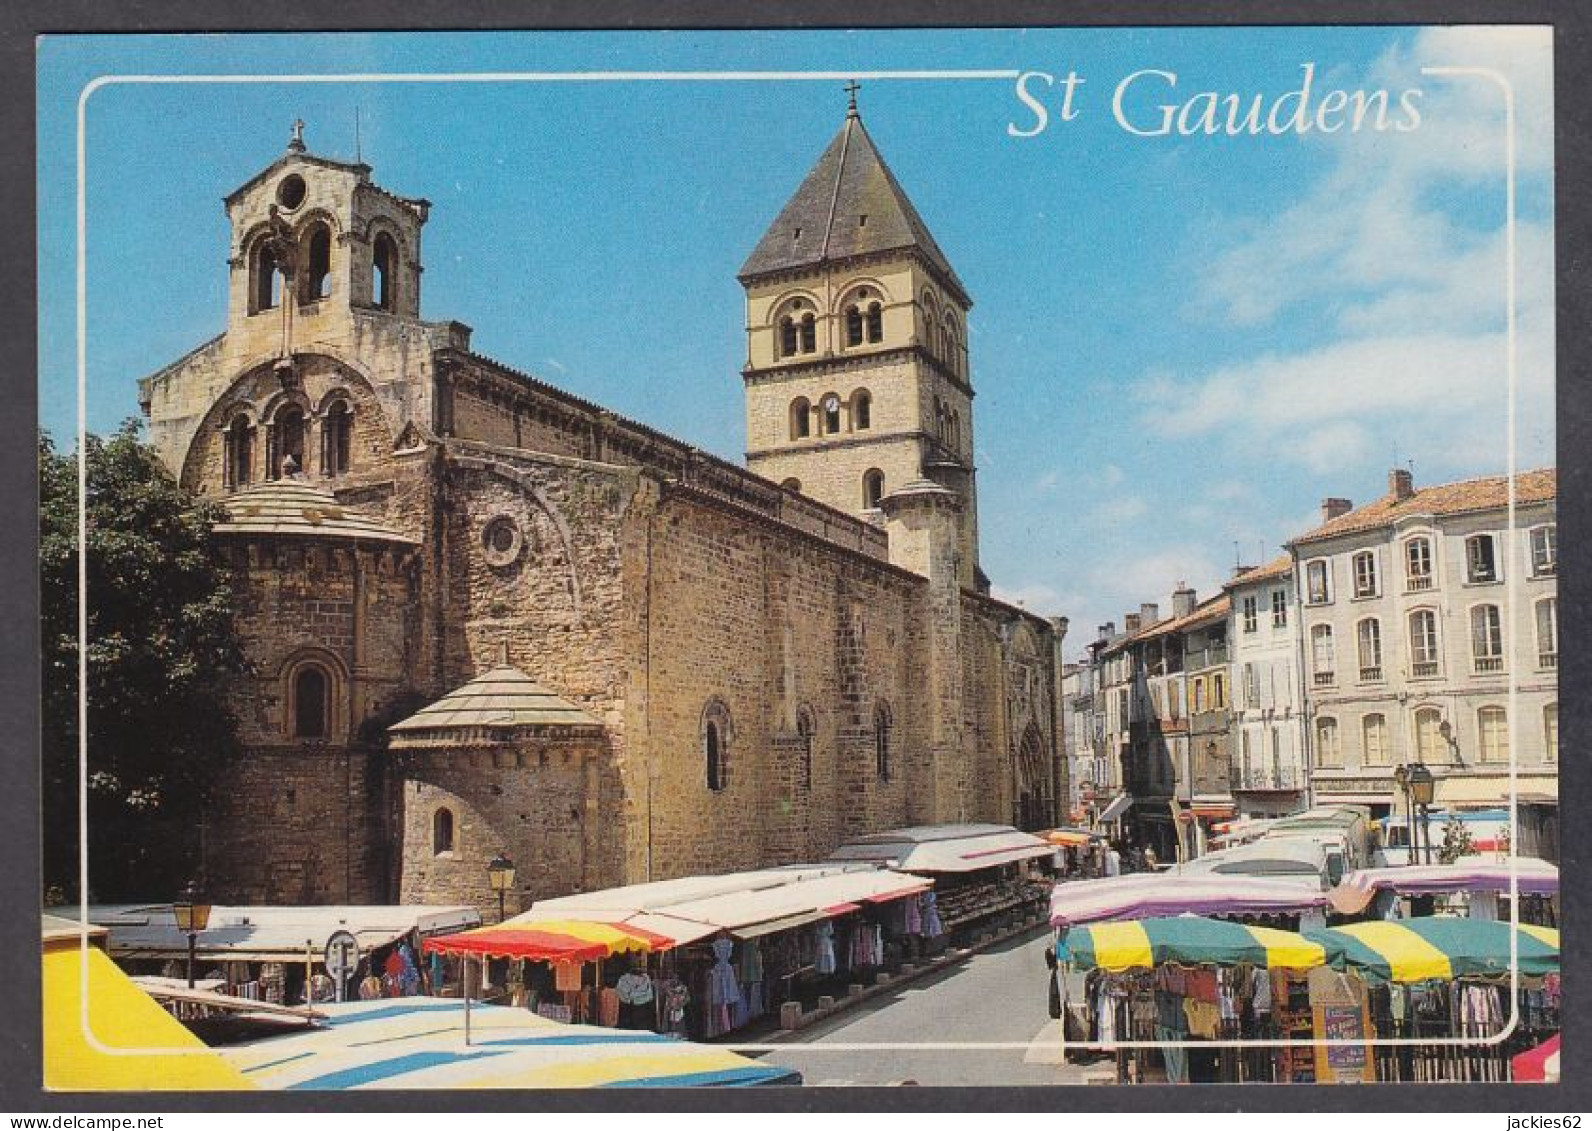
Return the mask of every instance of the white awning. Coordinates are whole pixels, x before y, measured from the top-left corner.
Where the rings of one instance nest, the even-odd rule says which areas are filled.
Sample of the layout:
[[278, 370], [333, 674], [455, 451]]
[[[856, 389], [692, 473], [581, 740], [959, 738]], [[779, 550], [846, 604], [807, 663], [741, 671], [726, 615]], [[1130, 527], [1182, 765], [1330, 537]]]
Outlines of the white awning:
[[1127, 793], [1117, 794], [1102, 812], [1098, 819], [1098, 823], [1105, 823], [1118, 820], [1122, 815], [1133, 803], [1133, 798]]
[[[451, 932], [481, 924], [476, 907], [427, 905], [393, 906], [219, 906], [213, 906], [206, 929], [197, 935], [196, 955], [203, 961], [303, 961], [308, 950], [317, 956], [331, 934], [342, 929], [352, 933], [365, 953], [417, 931], [422, 935]], [[188, 948], [187, 934], [178, 930], [170, 904], [162, 905], [89, 907], [89, 921], [108, 929], [107, 948], [113, 957], [155, 959], [186, 956]], [[60, 909], [69, 916], [72, 909]]]
[[963, 873], [1053, 855], [1056, 847], [1042, 839], [1009, 826], [989, 825], [946, 825], [908, 828], [863, 837], [837, 848], [830, 858], [835, 861], [871, 861], [914, 873]]

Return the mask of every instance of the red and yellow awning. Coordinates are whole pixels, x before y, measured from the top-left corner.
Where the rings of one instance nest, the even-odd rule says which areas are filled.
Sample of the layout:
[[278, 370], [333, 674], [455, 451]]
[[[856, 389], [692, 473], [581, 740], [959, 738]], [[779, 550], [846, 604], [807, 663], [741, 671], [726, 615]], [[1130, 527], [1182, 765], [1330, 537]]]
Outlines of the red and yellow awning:
[[638, 927], [578, 920], [554, 920], [524, 921], [518, 919], [424, 940], [423, 950], [448, 955], [479, 955], [491, 958], [562, 962], [583, 962], [600, 960], [616, 954], [668, 950], [676, 944], [674, 939]]

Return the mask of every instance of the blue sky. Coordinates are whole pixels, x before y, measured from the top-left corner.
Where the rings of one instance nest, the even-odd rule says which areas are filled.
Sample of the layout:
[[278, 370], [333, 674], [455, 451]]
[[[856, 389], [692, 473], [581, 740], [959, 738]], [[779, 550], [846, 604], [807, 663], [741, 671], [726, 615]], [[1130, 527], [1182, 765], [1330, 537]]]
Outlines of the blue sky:
[[[1073, 619], [1073, 644], [1184, 579], [1204, 593], [1310, 524], [1321, 496], [1376, 497], [1394, 460], [1413, 461], [1418, 483], [1501, 472], [1505, 465], [1503, 138], [1500, 93], [1487, 79], [1422, 76], [1422, 66], [1485, 66], [1506, 75], [1518, 101], [1519, 463], [1553, 463], [1552, 75], [1549, 33], [1527, 29], [1309, 29], [79, 37], [41, 41], [39, 105], [41, 424], [63, 438], [76, 428], [76, 117], [79, 92], [95, 76], [487, 72], [1017, 70], [1080, 75], [1074, 121], [1059, 122], [1060, 90], [1049, 91], [1050, 127], [1031, 139], [1009, 136], [1034, 122], [1007, 79], [866, 80], [860, 100], [868, 128], [976, 300], [970, 330], [984, 565], [1002, 595]], [[136, 412], [136, 381], [221, 330], [225, 316], [227, 232], [221, 197], [278, 156], [297, 117], [313, 152], [352, 159], [357, 107], [363, 156], [384, 188], [430, 199], [423, 315], [473, 325], [476, 349], [734, 460], [741, 458], [744, 313], [735, 271], [841, 123], [845, 102], [838, 78], [815, 81], [226, 83], [104, 86], [87, 102], [88, 424], [101, 431]], [[1140, 69], [1175, 72], [1177, 89], [1143, 78], [1124, 100], [1135, 125], [1201, 91], [1274, 99], [1300, 87], [1303, 64], [1314, 63], [1313, 106], [1330, 90], [1421, 90], [1418, 130], [1272, 136], [1132, 136], [1112, 116], [1113, 88]]]

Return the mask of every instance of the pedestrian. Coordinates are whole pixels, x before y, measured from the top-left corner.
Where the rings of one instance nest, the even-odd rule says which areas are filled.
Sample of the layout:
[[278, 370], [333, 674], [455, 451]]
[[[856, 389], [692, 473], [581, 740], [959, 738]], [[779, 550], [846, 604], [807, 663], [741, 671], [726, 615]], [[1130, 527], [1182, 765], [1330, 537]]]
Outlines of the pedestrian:
[[1107, 877], [1115, 877], [1121, 875], [1121, 856], [1117, 849], [1114, 845], [1108, 844], [1105, 854], [1104, 873]]
[[1153, 847], [1146, 847], [1144, 851], [1144, 858], [1147, 871], [1154, 872], [1158, 870], [1158, 860]]

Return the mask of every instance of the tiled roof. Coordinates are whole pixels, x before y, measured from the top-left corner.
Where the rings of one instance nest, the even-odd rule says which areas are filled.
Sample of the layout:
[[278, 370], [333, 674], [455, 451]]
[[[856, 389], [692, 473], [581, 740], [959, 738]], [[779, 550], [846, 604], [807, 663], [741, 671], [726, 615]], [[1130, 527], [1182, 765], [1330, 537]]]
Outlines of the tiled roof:
[[254, 536], [267, 535], [298, 536], [331, 539], [347, 539], [418, 545], [418, 541], [389, 528], [359, 510], [342, 504], [328, 491], [297, 477], [272, 481], [241, 490], [223, 500], [229, 519], [214, 526], [217, 534]]
[[1285, 576], [1292, 572], [1292, 555], [1284, 554], [1266, 564], [1249, 570], [1236, 576], [1224, 583], [1223, 588], [1229, 590], [1239, 586]]
[[[1493, 476], [1419, 488], [1407, 499], [1397, 500], [1390, 494], [1338, 517], [1292, 540], [1291, 544], [1316, 541], [1340, 535], [1388, 526], [1405, 517], [1430, 515], [1441, 516], [1504, 508], [1508, 503], [1508, 476]], [[1550, 501], [1556, 497], [1556, 469], [1550, 468], [1518, 473], [1515, 478], [1517, 504]]]
[[489, 670], [390, 728], [395, 749], [411, 745], [425, 745], [448, 738], [450, 733], [495, 729], [555, 726], [600, 727], [598, 720], [577, 706], [548, 690], [514, 667], [502, 665]]
[[1232, 605], [1230, 595], [1224, 593], [1199, 604], [1192, 612], [1180, 617], [1165, 618], [1147, 626], [1143, 626], [1137, 631], [1112, 641], [1106, 651], [1114, 652], [1131, 643], [1157, 638], [1173, 632], [1185, 630], [1212, 621], [1224, 618], [1230, 614]]
[[846, 122], [753, 251], [740, 273], [743, 278], [888, 250], [917, 249], [960, 290], [966, 292], [928, 228], [878, 152], [859, 117], [848, 115]]

